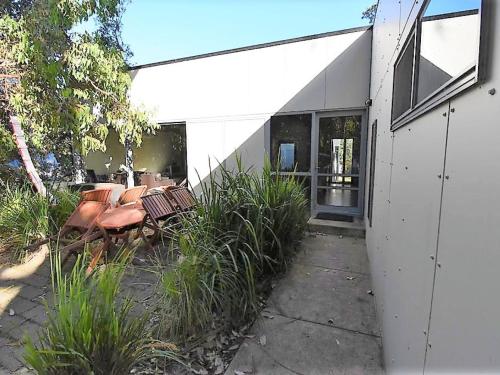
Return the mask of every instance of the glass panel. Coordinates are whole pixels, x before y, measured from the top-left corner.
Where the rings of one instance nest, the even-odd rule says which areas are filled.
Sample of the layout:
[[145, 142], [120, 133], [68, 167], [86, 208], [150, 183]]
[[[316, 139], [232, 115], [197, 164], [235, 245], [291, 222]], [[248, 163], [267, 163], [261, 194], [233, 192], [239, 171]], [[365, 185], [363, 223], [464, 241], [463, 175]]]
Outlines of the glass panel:
[[358, 190], [349, 190], [327, 189], [318, 189], [317, 198], [318, 204], [323, 205], [327, 205], [349, 207], [357, 207], [358, 203]]
[[453, 78], [475, 68], [478, 53], [479, 35], [479, 14], [480, 0], [463, 0], [459, 1], [441, 0], [432, 0], [423, 15], [421, 25], [421, 34], [417, 96], [417, 103], [420, 102]]
[[294, 169], [299, 172], [310, 172], [311, 138], [311, 123], [312, 119], [310, 114], [303, 114], [301, 115], [291, 115], [275, 116], [271, 117], [271, 159], [272, 165], [282, 171], [293, 171]]
[[358, 197], [361, 139], [361, 116], [339, 116], [335, 117], [324, 117], [319, 119], [318, 153], [318, 173], [320, 174], [317, 179], [318, 186], [317, 193], [317, 203], [321, 205], [327, 205], [357, 207]]
[[280, 162], [280, 171], [293, 171], [296, 163], [295, 158], [295, 143], [281, 143], [279, 148]]
[[400, 59], [395, 67], [394, 76], [394, 84], [392, 116], [393, 120], [397, 118], [411, 108], [412, 90], [413, 66], [415, 41], [414, 36], [410, 36], [410, 41], [407, 45]]
[[141, 146], [133, 149], [134, 159], [134, 169], [137, 175], [146, 172], [160, 175], [166, 178], [172, 178], [177, 181], [181, 181], [187, 177], [187, 159], [186, 136], [186, 124], [160, 124], [161, 126], [154, 134], [144, 135]]

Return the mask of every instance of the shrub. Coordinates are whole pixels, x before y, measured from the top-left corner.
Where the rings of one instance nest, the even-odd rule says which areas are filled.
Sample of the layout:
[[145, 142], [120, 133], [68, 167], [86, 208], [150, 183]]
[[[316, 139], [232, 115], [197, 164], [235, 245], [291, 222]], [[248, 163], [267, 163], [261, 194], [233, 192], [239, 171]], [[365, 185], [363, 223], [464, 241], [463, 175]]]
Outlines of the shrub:
[[16, 187], [11, 187], [7, 185], [4, 192], [0, 198], [0, 250], [10, 249], [14, 259], [21, 260], [25, 255], [24, 248], [35, 241], [42, 239], [49, 235], [57, 232], [59, 228], [64, 222], [77, 204], [79, 198], [79, 194], [65, 189], [50, 191], [47, 198], [33, 191], [30, 185], [24, 185]]
[[237, 237], [235, 233], [217, 234], [217, 230], [206, 223], [201, 223], [197, 220], [186, 218], [183, 222], [182, 229], [175, 233], [179, 254], [178, 262], [172, 270], [163, 274], [161, 281], [165, 319], [162, 320], [160, 328], [163, 334], [167, 333], [175, 337], [186, 337], [195, 333], [200, 329], [206, 328], [212, 321], [214, 310], [230, 313], [237, 312], [236, 317], [243, 318], [250, 312], [255, 311], [256, 302], [253, 271], [253, 267], [247, 256], [245, 251], [236, 247]]
[[[133, 319], [129, 314], [133, 305], [130, 299], [118, 300], [118, 292], [127, 261], [122, 256], [116, 264], [108, 264], [105, 269], [94, 273], [91, 277], [87, 277], [85, 272], [87, 263], [83, 257], [79, 257], [71, 273], [66, 276], [62, 274], [58, 255], [53, 263], [54, 310], [47, 308], [48, 316], [48, 325], [39, 335], [39, 344], [35, 345], [30, 337], [27, 337], [25, 360], [40, 374], [128, 374], [134, 365], [149, 356], [166, 356], [173, 357], [173, 352], [168, 347], [152, 340], [147, 328], [148, 314]], [[154, 347], [168, 348], [162, 351], [155, 351]]]
[[32, 242], [44, 238], [48, 233], [48, 201], [42, 196], [32, 191], [29, 186], [25, 185], [21, 187], [12, 188], [7, 186], [3, 194], [0, 198], [0, 249], [12, 249], [14, 258], [19, 259], [24, 256], [23, 248]]
[[285, 269], [288, 261], [294, 252], [295, 245], [305, 230], [307, 203], [301, 184], [293, 177], [282, 177], [273, 173], [267, 161], [261, 174], [243, 168], [239, 158], [235, 170], [228, 170], [221, 166], [217, 174], [211, 173], [207, 182], [201, 183], [202, 193], [195, 218], [185, 218], [180, 228], [174, 231], [173, 238], [180, 252], [180, 259], [177, 265], [163, 276], [162, 288], [168, 333], [178, 336], [186, 336], [206, 327], [212, 320], [214, 312], [223, 313], [236, 322], [247, 317], [257, 309], [256, 286], [257, 282]]

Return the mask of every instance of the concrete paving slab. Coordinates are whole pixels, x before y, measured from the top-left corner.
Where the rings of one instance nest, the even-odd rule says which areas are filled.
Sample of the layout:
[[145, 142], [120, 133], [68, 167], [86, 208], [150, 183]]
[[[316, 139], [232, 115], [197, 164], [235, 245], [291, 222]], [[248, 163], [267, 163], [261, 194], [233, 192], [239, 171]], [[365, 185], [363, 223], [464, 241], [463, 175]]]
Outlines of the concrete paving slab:
[[339, 238], [339, 236], [329, 235], [310, 234], [303, 240], [303, 244], [300, 251], [297, 256], [296, 262], [334, 269], [369, 274], [369, 263], [365, 247], [365, 241], [363, 238], [343, 237]]
[[291, 268], [286, 278], [274, 290], [268, 301], [267, 311], [275, 312], [288, 317], [310, 321], [374, 335], [379, 335], [376, 318], [376, 312], [373, 297], [366, 292], [372, 288], [369, 277], [365, 275], [352, 273], [296, 263]]
[[[285, 276], [274, 289], [260, 318], [252, 329], [255, 337], [246, 339], [233, 360], [225, 374], [230, 375], [237, 373], [268, 374], [379, 374], [384, 372], [383, 367], [381, 340], [377, 323], [373, 296], [367, 293], [371, 288], [368, 263], [364, 240], [330, 235], [315, 235], [304, 239], [300, 253]], [[260, 341], [261, 336], [266, 336], [265, 345]]]
[[[235, 371], [250, 370], [252, 374], [309, 374], [313, 375], [338, 374], [383, 374], [380, 338], [362, 334], [358, 334], [318, 324], [288, 318], [276, 315], [273, 319], [262, 318], [254, 328], [255, 338], [247, 339], [242, 346], [225, 374], [235, 374]], [[266, 335], [266, 344], [262, 345], [258, 342], [261, 335]]]

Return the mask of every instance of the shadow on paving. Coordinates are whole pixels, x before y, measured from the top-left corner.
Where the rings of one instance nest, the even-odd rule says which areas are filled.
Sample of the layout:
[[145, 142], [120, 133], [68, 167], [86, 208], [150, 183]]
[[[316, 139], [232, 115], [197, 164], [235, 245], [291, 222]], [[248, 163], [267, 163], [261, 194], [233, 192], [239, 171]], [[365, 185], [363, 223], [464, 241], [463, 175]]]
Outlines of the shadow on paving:
[[267, 374], [376, 374], [383, 373], [381, 341], [376, 319], [374, 297], [367, 292], [371, 289], [369, 271], [364, 239], [317, 234], [308, 236], [303, 242], [299, 253], [288, 273], [278, 284], [273, 291], [264, 310], [252, 329], [252, 334], [244, 342], [226, 372], [227, 375], [238, 373]]
[[[23, 336], [28, 335], [36, 340], [39, 331], [48, 318], [44, 304], [45, 299], [51, 305], [53, 298], [52, 289], [50, 261], [47, 248], [44, 247], [32, 256], [30, 260], [24, 264], [11, 266], [0, 266], [0, 375], [7, 374], [25, 374], [30, 373], [26, 367], [23, 357], [24, 353]], [[133, 313], [139, 314], [147, 308], [149, 298], [153, 292], [156, 281], [156, 275], [139, 266], [130, 266], [124, 277], [121, 296], [130, 296], [136, 303]], [[64, 268], [66, 272], [70, 271], [75, 258], [72, 258]], [[143, 249], [138, 249], [136, 255], [143, 259], [147, 257]]]

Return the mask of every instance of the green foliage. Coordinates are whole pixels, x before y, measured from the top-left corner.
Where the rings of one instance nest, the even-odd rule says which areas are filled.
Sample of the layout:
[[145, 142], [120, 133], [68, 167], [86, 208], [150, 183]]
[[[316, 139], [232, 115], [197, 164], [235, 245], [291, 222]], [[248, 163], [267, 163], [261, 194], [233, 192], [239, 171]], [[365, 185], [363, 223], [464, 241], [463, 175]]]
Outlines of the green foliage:
[[373, 24], [375, 20], [376, 14], [377, 12], [378, 2], [376, 2], [363, 11], [361, 19], [367, 19], [371, 25], [372, 24]]
[[[43, 152], [58, 152], [59, 139], [63, 137], [73, 139], [78, 150], [85, 154], [90, 151], [105, 150], [105, 141], [109, 128], [116, 129], [123, 144], [127, 138], [139, 146], [144, 132], [152, 132], [156, 128], [146, 112], [132, 106], [128, 96], [131, 80], [124, 57], [125, 48], [120, 44], [119, 32], [125, 0], [33, 0], [31, 5], [12, 12], [0, 17], [0, 61], [18, 73], [20, 77], [9, 95], [7, 105], [0, 108], [0, 112], [9, 112], [18, 115], [30, 145]], [[96, 22], [97, 28], [94, 32], [83, 31], [85, 22]], [[7, 134], [0, 134], [2, 139], [7, 139]], [[3, 122], [3, 129], [9, 128]]]
[[[34, 345], [32, 338], [27, 337], [25, 359], [40, 374], [108, 374], [112, 375], [127, 374], [136, 363], [149, 357], [160, 356], [174, 357], [174, 353], [170, 350], [168, 345], [154, 341], [148, 332], [148, 314], [135, 318], [131, 317], [130, 312], [134, 305], [129, 298], [119, 301], [118, 296], [119, 288], [128, 260], [122, 257], [117, 263], [107, 265], [105, 269], [87, 277], [85, 271], [88, 259], [79, 257], [70, 275], [64, 275], [61, 270], [59, 257], [56, 257], [53, 268], [54, 310], [47, 308], [48, 324], [39, 336], [39, 345]], [[154, 347], [161, 347], [166, 350], [157, 351]]]
[[73, 210], [77, 203], [79, 198], [78, 193], [67, 190], [55, 190], [49, 193], [53, 199], [52, 203], [45, 197], [33, 191], [30, 186], [24, 185], [17, 187], [13, 187], [6, 185], [3, 193], [0, 197], [0, 250], [11, 250], [14, 259], [21, 260], [26, 254], [23, 248], [53, 233], [57, 233], [59, 228]]
[[180, 253], [180, 260], [173, 270], [163, 275], [163, 287], [165, 324], [162, 330], [179, 337], [185, 337], [205, 329], [211, 322], [216, 312], [225, 314], [228, 319], [236, 324], [257, 310], [257, 284], [275, 273], [283, 271], [294, 252], [295, 246], [305, 230], [307, 201], [300, 183], [293, 177], [284, 177], [273, 174], [269, 161], [261, 174], [244, 169], [239, 159], [235, 170], [228, 170], [221, 166], [216, 173], [211, 173], [208, 181], [201, 183], [202, 193], [195, 218], [185, 218], [179, 229], [175, 230], [173, 237]]
[[68, 189], [57, 189], [50, 192], [53, 200], [53, 204], [49, 205], [49, 229], [51, 234], [57, 233], [69, 216], [73, 211], [78, 203], [80, 198], [80, 194], [76, 191]]
[[162, 276], [161, 283], [163, 295], [162, 306], [165, 319], [160, 322], [160, 329], [163, 334], [167, 333], [175, 337], [186, 337], [208, 327], [212, 321], [214, 312], [221, 311], [230, 315], [234, 312], [239, 319], [245, 318], [248, 313], [255, 311], [256, 304], [253, 267], [244, 248], [237, 248], [238, 239], [235, 233], [216, 234], [218, 229], [212, 227], [206, 222], [200, 222], [191, 218], [186, 218], [181, 229], [175, 233], [179, 254], [179, 259], [172, 271], [166, 273]]
[[49, 226], [48, 213], [48, 204], [47, 199], [39, 194], [34, 193], [28, 186], [13, 188], [7, 186], [4, 192], [0, 198], [0, 248], [13, 250], [13, 258], [20, 259], [25, 255], [22, 249], [34, 241], [44, 238], [48, 233]]

